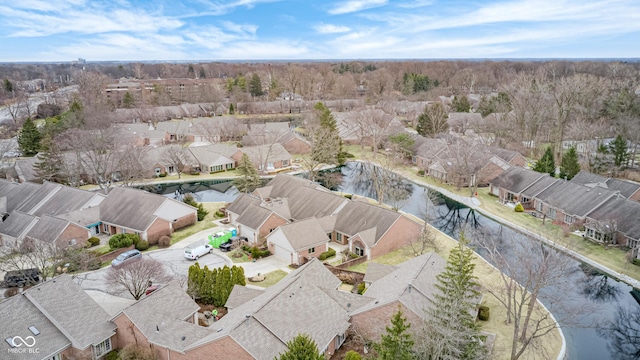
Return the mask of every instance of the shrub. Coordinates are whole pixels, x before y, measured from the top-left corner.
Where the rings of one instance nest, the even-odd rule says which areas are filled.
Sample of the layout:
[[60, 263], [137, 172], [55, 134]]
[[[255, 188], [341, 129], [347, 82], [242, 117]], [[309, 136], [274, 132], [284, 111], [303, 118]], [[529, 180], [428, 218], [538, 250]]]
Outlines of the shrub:
[[343, 154], [345, 158], [355, 158], [355, 155], [351, 153], [345, 152]]
[[366, 288], [366, 286], [364, 282], [360, 282], [357, 286], [357, 288], [358, 294], [362, 295], [364, 292]]
[[359, 257], [360, 256], [354, 253], [350, 252], [349, 255], [349, 256], [351, 259], [355, 259]]
[[149, 247], [149, 243], [145, 240], [139, 240], [136, 244], [136, 246], [135, 246], [137, 250], [142, 251], [147, 250]]
[[89, 242], [90, 246], [95, 246], [99, 244], [100, 243], [100, 239], [96, 237], [92, 237], [88, 239], [88, 244]]
[[183, 202], [187, 204], [196, 208], [197, 208], [197, 221], [201, 221], [205, 218], [208, 213], [208, 211], [203, 207], [202, 203], [200, 203], [196, 202], [192, 194], [188, 194], [183, 198]]
[[217, 218], [221, 218], [225, 217], [225, 212], [223, 211], [217, 210], [219, 211], [216, 211], [215, 215]]
[[5, 290], [4, 294], [4, 298], [7, 299], [18, 294], [19, 292], [19, 288], [10, 288], [6, 290]]
[[343, 196], [348, 199], [352, 199], [353, 195], [351, 194], [344, 194]]
[[320, 254], [319, 259], [320, 260], [324, 260], [332, 257], [336, 255], [336, 251], [332, 248], [329, 248], [329, 250]]
[[[267, 249], [263, 250], [257, 247], [258, 246], [254, 246], [249, 249], [249, 251], [253, 259], [257, 259], [269, 256], [271, 255], [270, 251]], [[244, 250], [244, 245], [243, 248]]]
[[118, 360], [120, 359], [117, 351], [113, 350], [106, 354], [105, 359], [106, 360]]
[[517, 212], [524, 212], [524, 208], [522, 204], [520, 203], [519, 203], [515, 206], [514, 211]]
[[420, 176], [425, 176], [425, 170], [420, 170], [416, 173]]
[[637, 259], [637, 258], [633, 260], [632, 263], [633, 265], [640, 266], [640, 259]]
[[196, 171], [192, 171], [191, 170], [190, 175], [195, 175], [193, 176], [200, 175], [200, 172]]
[[109, 245], [112, 249], [116, 249], [130, 246], [137, 243], [139, 239], [138, 235], [134, 234], [116, 234], [109, 239]]
[[490, 308], [484, 305], [480, 305], [479, 308], [478, 316], [479, 320], [484, 321], [488, 321], [490, 317]]
[[360, 354], [353, 350], [349, 350], [345, 355], [344, 360], [361, 360], [362, 358]]
[[159, 176], [160, 177], [162, 178], [167, 176], [167, 173], [160, 173]]
[[159, 241], [158, 242], [158, 246], [162, 248], [165, 248], [170, 246], [171, 240], [169, 236], [163, 235], [165, 236], [160, 237]]

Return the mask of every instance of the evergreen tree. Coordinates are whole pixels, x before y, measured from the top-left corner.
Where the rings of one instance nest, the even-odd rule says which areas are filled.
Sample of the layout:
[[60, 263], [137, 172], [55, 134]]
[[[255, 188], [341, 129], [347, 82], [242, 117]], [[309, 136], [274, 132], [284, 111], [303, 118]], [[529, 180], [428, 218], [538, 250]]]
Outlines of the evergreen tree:
[[455, 113], [456, 112], [470, 112], [472, 107], [467, 96], [463, 95], [459, 97], [455, 95], [452, 101], [452, 107]]
[[[244, 286], [246, 285], [246, 279], [244, 273], [244, 269], [240, 266], [235, 266], [235, 265], [231, 268], [232, 276], [232, 281], [233, 285], [237, 285], [236, 284]], [[233, 286], [231, 289], [232, 290]]]
[[447, 123], [448, 114], [445, 110], [442, 104], [438, 102], [432, 105], [426, 105], [423, 113], [419, 115], [416, 130], [420, 135], [427, 137], [432, 137], [440, 133], [446, 132], [449, 128], [448, 121]]
[[233, 104], [230, 104], [229, 109], [229, 114], [232, 115], [235, 113], [234, 107]]
[[250, 83], [250, 92], [253, 97], [257, 97], [263, 95], [262, 85], [261, 80], [258, 74], [254, 73], [251, 78]]
[[3, 84], [5, 92], [10, 93], [14, 92], [13, 91], [13, 85], [11, 81], [5, 78]]
[[34, 171], [39, 178], [45, 181], [50, 181], [65, 184], [67, 183], [64, 172], [64, 168], [65, 160], [56, 143], [49, 134], [41, 140], [41, 151], [38, 157], [38, 161], [33, 165]]
[[[339, 145], [335, 161], [340, 165], [344, 165], [346, 161], [346, 154], [343, 150], [343, 143], [338, 133], [337, 126], [337, 122], [335, 118], [331, 113], [330, 109], [329, 109], [321, 102], [317, 102], [314, 108], [318, 113], [318, 115], [321, 127], [329, 131], [330, 132], [330, 136], [334, 138]], [[331, 160], [328, 160], [324, 163], [331, 163]]]
[[386, 329], [386, 333], [381, 335], [381, 342], [373, 345], [377, 353], [377, 359], [382, 360], [409, 360], [414, 358], [413, 351], [414, 342], [411, 336], [407, 331], [411, 326], [411, 325], [403, 315], [401, 308], [399, 307], [398, 312], [395, 313], [391, 320], [391, 327], [387, 326]]
[[197, 210], [197, 219], [198, 221], [202, 221], [206, 216], [209, 212], [205, 209], [204, 208], [202, 203], [200, 203], [196, 202], [192, 194], [188, 194], [183, 197], [183, 202], [196, 208]]
[[580, 165], [578, 161], [578, 155], [575, 147], [571, 147], [565, 154], [562, 159], [560, 167], [560, 171], [559, 176], [561, 178], [565, 178], [570, 181], [580, 170]]
[[475, 316], [471, 314], [476, 305], [475, 301], [479, 296], [477, 278], [473, 274], [475, 266], [473, 262], [474, 256], [472, 250], [466, 246], [467, 241], [462, 232], [458, 246], [451, 250], [444, 272], [437, 275], [436, 292], [433, 297], [432, 306], [427, 312], [427, 320], [425, 328], [423, 347], [419, 351], [423, 357], [435, 360], [444, 359], [482, 359], [487, 357], [486, 348], [480, 342], [479, 329], [475, 323]]
[[300, 334], [287, 343], [288, 350], [280, 355], [276, 360], [325, 360], [324, 356], [319, 353], [316, 343], [306, 334]]
[[533, 170], [542, 173], [549, 173], [551, 177], [555, 177], [555, 164], [552, 147], [547, 147], [541, 159], [537, 162], [533, 168]]
[[246, 153], [243, 153], [242, 157], [236, 169], [239, 176], [232, 181], [232, 185], [234, 185], [240, 192], [249, 193], [253, 191], [257, 188], [261, 186], [261, 180], [257, 170], [254, 166], [252, 162]]
[[124, 107], [127, 108], [131, 108], [134, 104], [135, 101], [131, 93], [127, 91], [124, 95], [123, 98], [122, 102]]
[[626, 166], [629, 157], [627, 149], [627, 141], [619, 134], [614, 141], [609, 144], [609, 152], [613, 155], [615, 166]]
[[42, 136], [35, 124], [30, 117], [28, 117], [22, 127], [18, 135], [18, 139], [17, 140], [21, 151], [23, 155], [28, 157], [32, 157], [38, 153], [40, 149]]

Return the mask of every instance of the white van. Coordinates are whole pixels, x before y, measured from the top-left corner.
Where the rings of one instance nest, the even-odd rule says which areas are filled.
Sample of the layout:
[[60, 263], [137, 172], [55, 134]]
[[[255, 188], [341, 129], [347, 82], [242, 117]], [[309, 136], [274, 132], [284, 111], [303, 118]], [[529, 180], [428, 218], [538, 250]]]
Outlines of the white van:
[[192, 260], [196, 260], [200, 257], [209, 253], [212, 251], [212, 247], [209, 243], [202, 245], [192, 249], [185, 249], [184, 252], [184, 258]]

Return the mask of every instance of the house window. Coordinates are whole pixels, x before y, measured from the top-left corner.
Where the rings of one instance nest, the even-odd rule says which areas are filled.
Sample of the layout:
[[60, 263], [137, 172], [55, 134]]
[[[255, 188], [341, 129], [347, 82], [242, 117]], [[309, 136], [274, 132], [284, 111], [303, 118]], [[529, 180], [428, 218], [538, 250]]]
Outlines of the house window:
[[339, 334], [336, 338], [336, 342], [335, 347], [337, 349], [341, 347], [341, 346], [344, 342], [346, 338], [344, 334], [340, 335]]
[[553, 208], [549, 208], [547, 211], [547, 216], [552, 219], [555, 219], [556, 217], [556, 210]]
[[288, 166], [289, 164], [289, 160], [282, 160], [282, 165], [284, 166]]
[[417, 163], [417, 158], [416, 156], [412, 156], [412, 163], [415, 164]]
[[75, 238], [68, 241], [69, 245], [69, 246], [73, 246], [77, 244], [77, 242]]
[[175, 171], [174, 166], [169, 166], [167, 171], [170, 173], [174, 173]]
[[356, 255], [360, 256], [364, 256], [364, 249], [360, 248], [359, 246], [355, 246], [354, 251]]
[[538, 212], [542, 212], [542, 203], [540, 202], [536, 202], [536, 209]]
[[110, 339], [106, 339], [106, 340], [99, 344], [95, 346], [94, 347], [94, 353], [96, 357], [99, 357], [108, 352], [112, 350], [111, 346], [111, 342]]
[[274, 164], [273, 162], [269, 162], [268, 164], [267, 162], [267, 169], [274, 169]]
[[157, 167], [153, 170], [155, 171], [155, 175], [158, 176], [161, 174], [161, 168]]
[[566, 215], [565, 216], [565, 223], [570, 224], [571, 224], [575, 221], [573, 217], [574, 216]]
[[313, 248], [309, 248], [308, 253], [308, 254], [312, 254], [315, 253], [315, 247], [311, 247]]
[[342, 235], [341, 233], [336, 233], [336, 241], [342, 243], [343, 240]]

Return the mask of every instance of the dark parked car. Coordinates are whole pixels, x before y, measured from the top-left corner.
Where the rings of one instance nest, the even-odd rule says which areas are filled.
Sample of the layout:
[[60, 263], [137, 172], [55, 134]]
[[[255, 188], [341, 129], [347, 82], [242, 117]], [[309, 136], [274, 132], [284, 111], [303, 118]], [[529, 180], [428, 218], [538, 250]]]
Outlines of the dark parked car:
[[40, 273], [38, 269], [32, 268], [31, 269], [15, 270], [7, 272], [4, 277], [5, 287], [23, 287], [27, 285], [33, 285], [37, 284], [40, 280]]
[[225, 242], [221, 244], [220, 243], [219, 249], [224, 252], [228, 252], [232, 250], [233, 246], [233, 241], [230, 239]]
[[142, 255], [141, 254], [139, 250], [134, 249], [128, 251], [121, 254], [117, 257], [111, 262], [112, 266], [118, 266], [127, 261], [130, 261], [136, 259], [140, 259]]

